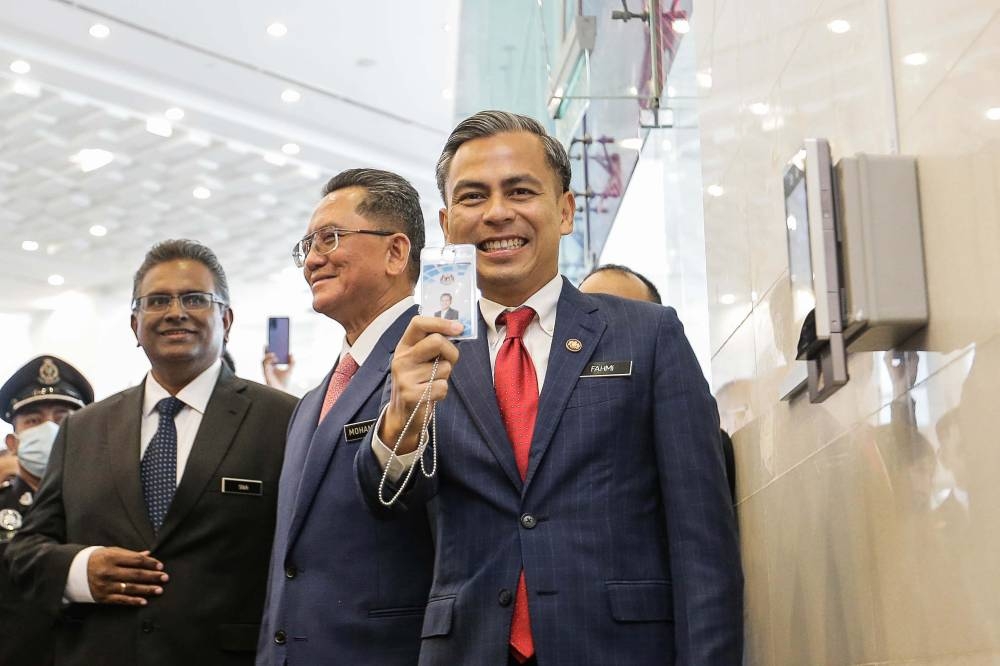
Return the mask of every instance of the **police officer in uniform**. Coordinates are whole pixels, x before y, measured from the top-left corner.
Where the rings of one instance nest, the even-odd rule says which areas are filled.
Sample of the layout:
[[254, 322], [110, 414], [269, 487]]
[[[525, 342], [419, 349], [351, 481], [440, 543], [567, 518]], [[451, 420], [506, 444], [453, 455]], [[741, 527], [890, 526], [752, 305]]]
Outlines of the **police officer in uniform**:
[[7, 544], [21, 527], [25, 515], [31, 508], [59, 426], [67, 414], [93, 402], [94, 394], [91, 386], [79, 371], [64, 361], [53, 356], [41, 356], [30, 361], [15, 373], [0, 389], [0, 416], [13, 426], [14, 432], [6, 436], [5, 445], [18, 462], [18, 473], [14, 478], [0, 482], [0, 664], [14, 666], [42, 666], [51, 663], [51, 628], [56, 618], [21, 597], [12, 586], [3, 556]]

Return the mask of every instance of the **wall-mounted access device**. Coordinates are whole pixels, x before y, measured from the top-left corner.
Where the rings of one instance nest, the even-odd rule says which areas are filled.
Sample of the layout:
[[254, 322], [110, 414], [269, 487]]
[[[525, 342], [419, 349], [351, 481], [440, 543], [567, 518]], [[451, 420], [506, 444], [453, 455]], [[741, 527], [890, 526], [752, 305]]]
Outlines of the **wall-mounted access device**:
[[[803, 147], [789, 162], [784, 174], [786, 225], [794, 318], [801, 326], [796, 358], [806, 363], [810, 401], [822, 402], [848, 381], [847, 351], [889, 350], [926, 325], [928, 313], [915, 159], [911, 157], [858, 155], [840, 160], [834, 170], [829, 143], [823, 139], [807, 139]], [[783, 398], [790, 398], [797, 389], [786, 389]]]

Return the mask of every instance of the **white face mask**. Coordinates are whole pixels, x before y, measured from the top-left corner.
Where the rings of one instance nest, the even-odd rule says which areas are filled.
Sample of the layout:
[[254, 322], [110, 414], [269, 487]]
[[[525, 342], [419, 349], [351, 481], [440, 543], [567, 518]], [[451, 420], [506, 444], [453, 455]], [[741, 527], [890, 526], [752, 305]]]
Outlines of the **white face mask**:
[[28, 472], [36, 477], [41, 478], [46, 470], [52, 447], [60, 426], [52, 421], [47, 421], [39, 425], [29, 428], [16, 435], [19, 441], [17, 455], [20, 465]]

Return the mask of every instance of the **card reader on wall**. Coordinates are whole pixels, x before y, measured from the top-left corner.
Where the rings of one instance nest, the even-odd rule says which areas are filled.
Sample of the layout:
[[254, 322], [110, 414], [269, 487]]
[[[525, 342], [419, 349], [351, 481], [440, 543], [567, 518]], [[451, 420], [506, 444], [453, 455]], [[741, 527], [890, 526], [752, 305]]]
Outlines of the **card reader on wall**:
[[927, 324], [928, 307], [923, 255], [916, 163], [914, 157], [859, 154], [853, 157], [841, 159], [836, 165], [837, 213], [846, 303], [846, 323], [844, 331], [848, 351], [880, 351], [894, 348]]

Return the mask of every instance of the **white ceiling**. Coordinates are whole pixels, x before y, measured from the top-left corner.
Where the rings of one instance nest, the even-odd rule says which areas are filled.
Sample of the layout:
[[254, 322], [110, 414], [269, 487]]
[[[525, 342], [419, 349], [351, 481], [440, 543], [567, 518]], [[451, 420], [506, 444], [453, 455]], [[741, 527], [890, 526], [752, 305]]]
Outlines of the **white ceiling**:
[[[459, 0], [358, 2], [232, 0], [152, 2], [128, 0], [0, 0], [0, 313], [40, 308], [61, 290], [111, 291], [126, 285], [146, 249], [157, 240], [170, 237], [195, 237], [216, 249], [231, 276], [243, 281], [264, 279], [290, 267], [289, 247], [302, 234], [324, 179], [342, 169], [363, 165], [390, 169], [410, 179], [422, 194], [431, 233], [436, 234], [437, 195], [433, 182], [433, 164], [452, 122]], [[114, 162], [85, 174], [68, 158], [85, 147], [111, 151]], [[146, 132], [146, 121], [173, 106], [185, 110], [169, 139]], [[265, 31], [274, 20], [288, 25], [288, 35], [276, 40]], [[111, 34], [101, 41], [87, 34], [94, 22], [108, 25]], [[29, 62], [32, 71], [20, 76], [8, 68], [17, 58]], [[279, 96], [288, 87], [301, 92], [301, 101], [287, 105]], [[301, 146], [297, 156], [281, 154], [286, 142]], [[18, 80], [28, 80], [29, 96], [14, 91]], [[94, 224], [107, 228], [107, 236], [95, 237], [89, 231]], [[212, 192], [206, 200], [192, 196], [198, 185]], [[64, 286], [48, 285], [51, 273], [64, 276]], [[21, 249], [25, 239], [40, 244], [34, 253]]]

